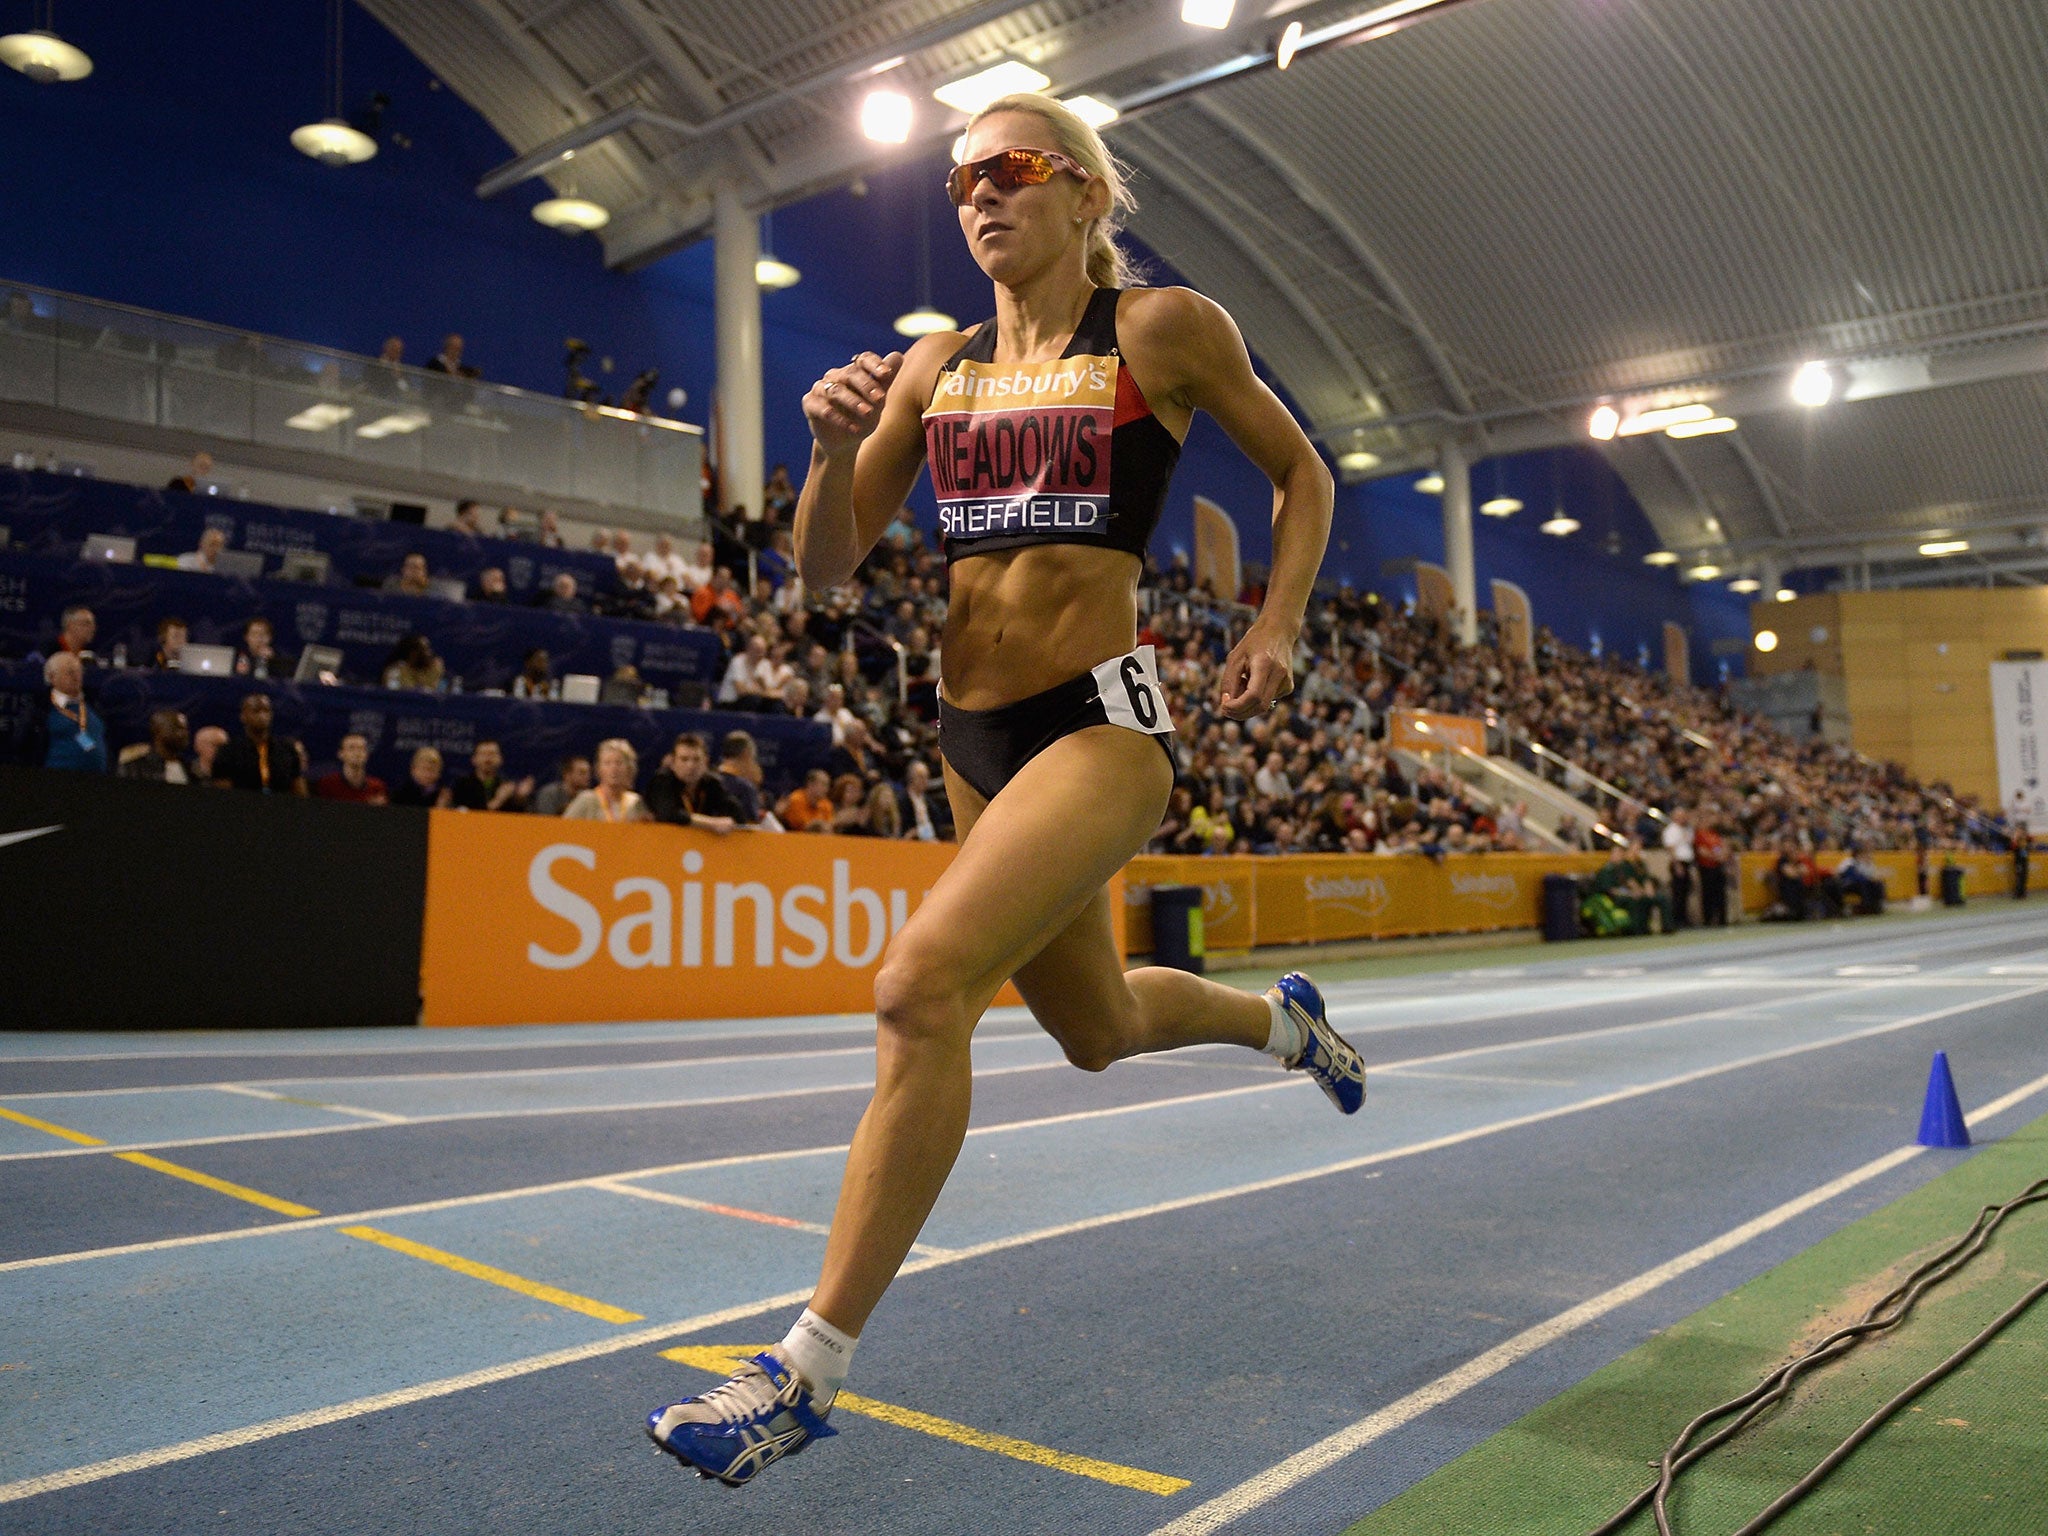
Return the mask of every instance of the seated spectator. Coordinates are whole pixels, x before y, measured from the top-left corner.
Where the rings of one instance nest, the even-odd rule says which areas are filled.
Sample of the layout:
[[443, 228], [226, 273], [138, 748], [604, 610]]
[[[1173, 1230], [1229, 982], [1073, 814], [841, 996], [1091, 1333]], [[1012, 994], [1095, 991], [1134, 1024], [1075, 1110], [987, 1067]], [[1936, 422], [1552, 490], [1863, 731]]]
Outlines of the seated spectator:
[[547, 816], [560, 816], [577, 795], [590, 788], [592, 781], [592, 765], [588, 756], [572, 754], [559, 761], [557, 780], [539, 789], [529, 803], [530, 813]]
[[868, 787], [859, 834], [892, 840], [902, 837], [901, 811], [894, 786], [886, 781], [877, 781]]
[[458, 333], [449, 333], [444, 339], [440, 351], [425, 364], [426, 370], [466, 379], [475, 379], [481, 376], [480, 369], [463, 362], [464, 338]]
[[132, 758], [125, 754], [117, 772], [117, 777], [187, 786], [193, 782], [185, 764], [184, 755], [190, 743], [189, 727], [185, 714], [175, 709], [165, 708], [153, 711], [149, 717], [150, 741], [142, 752]]
[[[949, 805], [942, 789], [934, 785], [930, 768], [923, 759], [913, 759], [908, 766], [900, 793], [903, 837], [924, 841], [952, 841], [953, 823]], [[1190, 798], [1185, 790], [1177, 790], [1175, 795], [1184, 801]]]
[[858, 774], [847, 772], [833, 778], [831, 788], [832, 814], [828, 830], [839, 835], [866, 835], [866, 809], [867, 789], [864, 779]]
[[105, 722], [84, 697], [84, 665], [77, 654], [60, 650], [47, 658], [42, 672], [49, 691], [40, 710], [30, 709], [17, 734], [15, 757], [21, 763], [66, 771], [105, 773], [110, 766]]
[[588, 606], [579, 595], [576, 575], [568, 571], [560, 571], [554, 575], [548, 587], [536, 595], [534, 605], [547, 611], [562, 614], [579, 615], [588, 612]]
[[382, 583], [382, 590], [417, 596], [432, 595], [429, 565], [424, 554], [412, 551], [403, 558], [399, 571]]
[[272, 622], [261, 614], [246, 620], [241, 640], [236, 649], [234, 668], [236, 675], [257, 679], [291, 680], [296, 659], [275, 649]]
[[788, 466], [777, 463], [764, 487], [763, 496], [764, 519], [776, 522], [787, 522], [791, 520], [797, 503], [797, 493], [792, 483]]
[[269, 695], [254, 691], [243, 697], [240, 714], [243, 735], [230, 740], [215, 756], [212, 765], [213, 782], [218, 786], [268, 794], [307, 795], [300, 744], [293, 738], [273, 734], [273, 705]]
[[535, 788], [531, 776], [515, 782], [502, 777], [503, 757], [502, 747], [496, 740], [487, 738], [477, 742], [472, 749], [470, 773], [456, 780], [450, 790], [446, 805], [457, 810], [523, 812]]
[[836, 779], [843, 774], [859, 778], [864, 782], [874, 768], [873, 744], [865, 717], [855, 714], [846, 720], [842, 728], [842, 740], [828, 754], [827, 764]]
[[511, 601], [504, 570], [494, 566], [484, 568], [478, 573], [475, 595], [476, 600], [483, 603], [505, 604]]
[[599, 700], [602, 704], [637, 707], [645, 701], [647, 688], [636, 667], [623, 663], [601, 685]]
[[1787, 920], [1804, 921], [1808, 914], [1808, 896], [1810, 884], [1809, 869], [1810, 861], [1796, 844], [1787, 843], [1781, 849], [1773, 868], [1774, 909]]
[[593, 529], [590, 544], [590, 551], [595, 554], [607, 555], [611, 554], [611, 534], [610, 530], [602, 528]]
[[177, 570], [213, 574], [217, 568], [218, 558], [226, 549], [227, 538], [224, 530], [209, 526], [201, 533], [196, 549], [178, 556], [176, 560]]
[[157, 642], [152, 664], [157, 671], [179, 671], [183, 651], [188, 639], [188, 625], [181, 617], [165, 616], [157, 624]]
[[764, 778], [754, 738], [747, 731], [735, 730], [726, 733], [721, 742], [721, 757], [716, 773], [737, 808], [736, 820], [745, 825], [759, 825], [763, 815], [761, 788]]
[[396, 335], [387, 337], [381, 346], [378, 361], [386, 373], [402, 384], [402, 373], [405, 345], [403, 338]]
[[521, 509], [510, 506], [500, 507], [496, 524], [495, 537], [504, 540], [534, 543], [539, 542], [538, 528]]
[[415, 750], [410, 761], [407, 779], [390, 792], [390, 803], [394, 805], [432, 808], [446, 805], [448, 792], [442, 781], [444, 762], [441, 752], [432, 747], [420, 747]]
[[337, 769], [321, 776], [313, 784], [313, 795], [317, 798], [383, 806], [391, 801], [385, 782], [367, 772], [370, 750], [369, 737], [359, 732], [349, 732], [339, 743]]
[[829, 831], [832, 815], [831, 776], [824, 768], [814, 768], [807, 771], [803, 784], [786, 796], [777, 808], [778, 819], [791, 831]]
[[719, 566], [713, 573], [710, 580], [692, 592], [691, 610], [693, 621], [702, 627], [729, 628], [739, 623], [745, 616], [743, 599], [736, 587], [730, 568]]
[[741, 821], [741, 810], [719, 776], [710, 771], [708, 748], [704, 738], [695, 732], [678, 734], [664, 763], [650, 783], [646, 802], [655, 820], [722, 833], [731, 831]]
[[51, 654], [61, 651], [74, 655], [85, 661], [93, 660], [92, 646], [96, 636], [96, 618], [92, 609], [81, 603], [64, 607], [60, 616], [60, 630], [50, 650]]
[[225, 729], [218, 726], [201, 727], [194, 735], [192, 747], [193, 755], [187, 772], [194, 784], [210, 787], [214, 783], [213, 764], [221, 749], [226, 746], [229, 738]]
[[629, 564], [639, 564], [630, 532], [623, 528], [613, 531], [610, 552], [617, 568], [622, 571]]
[[560, 549], [565, 548], [565, 542], [559, 526], [559, 519], [557, 513], [551, 509], [545, 509], [540, 512], [538, 522], [537, 541], [543, 548]]
[[1882, 912], [1885, 900], [1885, 882], [1881, 871], [1852, 845], [1847, 850], [1833, 877], [1845, 911], [1847, 902], [1853, 900], [1859, 913], [1868, 915]]
[[413, 633], [401, 637], [381, 672], [382, 686], [388, 689], [430, 692], [439, 692], [444, 683], [445, 667], [424, 634]]
[[764, 697], [764, 689], [758, 680], [758, 674], [767, 656], [767, 641], [756, 633], [749, 637], [745, 644], [729, 661], [716, 696], [717, 703], [723, 707], [746, 710], [758, 709]]
[[643, 621], [650, 621], [656, 616], [658, 604], [655, 590], [649, 583], [646, 568], [638, 561], [628, 560], [618, 566], [618, 588], [593, 602], [600, 611], [608, 616]]
[[684, 595], [677, 578], [673, 574], [662, 576], [653, 586], [654, 607], [652, 617], [658, 622], [681, 624], [689, 622], [691, 614], [689, 601]]
[[623, 737], [600, 742], [596, 757], [595, 773], [596, 783], [572, 799], [563, 812], [564, 818], [624, 822], [650, 821], [654, 819], [644, 800], [632, 787], [637, 777], [637, 752]]
[[553, 697], [554, 687], [550, 654], [543, 648], [534, 648], [527, 653], [523, 661], [521, 673], [513, 679], [510, 691], [513, 698], [544, 699]]
[[[1593, 876], [1593, 893], [1627, 915], [1627, 932], [1640, 935], [1651, 932], [1651, 914], [1661, 915], [1663, 932], [1671, 932], [1676, 927], [1668, 896], [1654, 880], [1643, 860], [1640, 842], [1632, 840], [1612, 846], [1607, 863]], [[1594, 920], [1595, 933], [1603, 931], [1605, 908]]]
[[457, 503], [450, 531], [474, 538], [483, 538], [487, 534], [482, 522], [482, 509], [480, 503], [465, 498]]
[[697, 544], [693, 558], [682, 561], [677, 570], [680, 588], [687, 595], [693, 595], [699, 588], [710, 584], [714, 572], [715, 548], [711, 541], [707, 540]]
[[212, 477], [215, 462], [209, 452], [199, 451], [193, 455], [188, 468], [183, 474], [173, 476], [163, 488], [167, 491], [179, 491], [196, 494]]

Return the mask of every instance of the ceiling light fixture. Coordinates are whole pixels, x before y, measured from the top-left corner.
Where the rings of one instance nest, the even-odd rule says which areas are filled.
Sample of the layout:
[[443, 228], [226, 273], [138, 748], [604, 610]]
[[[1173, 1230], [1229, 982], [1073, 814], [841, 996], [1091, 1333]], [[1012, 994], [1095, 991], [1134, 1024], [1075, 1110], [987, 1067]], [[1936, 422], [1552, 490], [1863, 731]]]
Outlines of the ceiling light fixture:
[[93, 71], [93, 61], [84, 51], [57, 36], [54, 31], [54, 0], [44, 0], [39, 19], [32, 11], [32, 20], [40, 20], [41, 24], [28, 32], [0, 36], [0, 61], [39, 84], [68, 83], [86, 78]]
[[1785, 603], [1795, 601], [1799, 595], [1794, 589], [1780, 587], [1774, 594], [1774, 600], [1781, 603]]
[[1609, 441], [1616, 437], [1621, 419], [1619, 413], [1611, 404], [1601, 404], [1592, 412], [1588, 422], [1588, 434], [1596, 440]]
[[908, 140], [915, 110], [909, 97], [897, 91], [880, 90], [869, 93], [863, 102], [860, 121], [863, 134], [873, 142], [900, 144]]
[[1579, 530], [1582, 525], [1579, 521], [1565, 514], [1560, 511], [1538, 526], [1543, 533], [1558, 537], [1563, 537]]
[[1715, 416], [1702, 420], [1676, 423], [1666, 429], [1666, 435], [1675, 439], [1686, 439], [1701, 436], [1718, 434], [1736, 430], [1739, 424], [1733, 417]]
[[793, 286], [800, 281], [801, 273], [796, 267], [771, 255], [764, 255], [757, 259], [755, 266], [755, 278], [758, 286], [765, 289], [778, 290]]
[[384, 416], [355, 429], [355, 435], [360, 438], [375, 440], [394, 435], [405, 435], [418, 430], [430, 424], [430, 418], [424, 413], [413, 411], [403, 411]]
[[934, 306], [931, 298], [930, 259], [930, 203], [927, 199], [919, 206], [915, 271], [919, 301], [915, 308], [897, 317], [891, 324], [899, 335], [913, 338], [958, 328], [958, 320]]
[[347, 121], [343, 110], [343, 60], [344, 16], [342, 0], [330, 0], [326, 40], [327, 54], [327, 115], [323, 120], [294, 129], [289, 139], [296, 149], [326, 166], [337, 167], [365, 162], [377, 153], [376, 141]]
[[1183, 0], [1181, 14], [1183, 21], [1191, 25], [1218, 30], [1228, 27], [1234, 7], [1234, 0]]
[[1676, 565], [1680, 557], [1675, 551], [1661, 549], [1650, 552], [1643, 557], [1643, 563], [1657, 567], [1666, 567]]
[[1710, 405], [1696, 402], [1682, 405], [1652, 409], [1618, 422], [1617, 434], [1625, 437], [1666, 430], [1674, 425], [1713, 418], [1716, 413]]
[[603, 228], [610, 220], [609, 211], [599, 204], [572, 194], [547, 199], [532, 208], [532, 218], [545, 226], [571, 236]]
[[1757, 651], [1767, 654], [1775, 650], [1780, 640], [1775, 632], [1769, 629], [1763, 629], [1756, 632], [1753, 638], [1753, 643]]
[[1509, 496], [1497, 496], [1482, 503], [1479, 509], [1482, 514], [1490, 517], [1503, 518], [1511, 516], [1523, 509], [1524, 503], [1519, 499]]
[[1283, 32], [1276, 48], [1276, 67], [1283, 71], [1289, 67], [1300, 44], [1304, 32], [1303, 24], [1298, 20], [1289, 23]]
[[1795, 372], [1790, 389], [1791, 397], [1795, 403], [1803, 407], [1814, 408], [1825, 406], [1834, 394], [1834, 378], [1826, 364], [1818, 361], [1807, 361]]
[[1703, 559], [1683, 573], [1691, 581], [1706, 581], [1722, 575], [1722, 568], [1708, 560]]
[[1969, 551], [1971, 545], [1967, 539], [1954, 538], [1933, 540], [1919, 544], [1918, 551], [1920, 555], [1932, 558], [1938, 558]]
[[1363, 448], [1353, 448], [1336, 454], [1336, 464], [1340, 471], [1351, 473], [1363, 473], [1377, 467], [1382, 461], [1379, 455]]
[[[1083, 94], [1061, 99], [1061, 103], [1090, 125], [1098, 130], [1117, 120], [1122, 115], [1115, 106], [1092, 95]], [[956, 151], [956, 163], [959, 157]]]
[[1049, 77], [1023, 62], [1006, 59], [975, 73], [935, 89], [932, 94], [941, 103], [970, 116], [992, 101], [1009, 94], [1042, 92], [1050, 82]]
[[1729, 590], [1736, 593], [1745, 595], [1755, 593], [1761, 590], [1761, 581], [1752, 577], [1742, 577], [1728, 583]]
[[1444, 492], [1444, 479], [1440, 473], [1432, 472], [1417, 479], [1413, 484], [1413, 490], [1424, 495], [1439, 496]]
[[928, 304], [924, 304], [895, 318], [891, 325], [897, 334], [913, 338], [957, 328], [957, 319]]

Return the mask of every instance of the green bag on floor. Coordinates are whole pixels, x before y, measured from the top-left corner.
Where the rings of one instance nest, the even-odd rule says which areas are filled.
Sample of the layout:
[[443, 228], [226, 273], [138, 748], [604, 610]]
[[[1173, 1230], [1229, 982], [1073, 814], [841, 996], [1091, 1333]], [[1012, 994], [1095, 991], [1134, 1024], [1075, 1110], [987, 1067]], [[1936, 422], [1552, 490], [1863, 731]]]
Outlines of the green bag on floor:
[[1633, 922], [1627, 910], [1606, 893], [1596, 892], [1583, 902], [1581, 914], [1595, 936], [1602, 937], [1625, 935], [1632, 930]]

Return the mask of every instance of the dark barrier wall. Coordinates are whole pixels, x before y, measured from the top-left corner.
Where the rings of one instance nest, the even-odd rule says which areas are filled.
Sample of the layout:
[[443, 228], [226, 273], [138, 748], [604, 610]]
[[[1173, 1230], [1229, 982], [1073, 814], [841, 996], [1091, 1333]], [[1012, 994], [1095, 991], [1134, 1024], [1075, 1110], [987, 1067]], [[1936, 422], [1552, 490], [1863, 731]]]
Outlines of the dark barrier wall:
[[0, 1029], [337, 1027], [414, 1024], [417, 1016], [428, 824], [427, 812], [307, 801], [0, 767], [0, 895]]
[[98, 628], [93, 650], [105, 659], [120, 642], [138, 666], [153, 656], [156, 621], [170, 614], [187, 620], [194, 643], [235, 645], [248, 618], [260, 615], [271, 620], [278, 650], [295, 656], [309, 644], [341, 649], [347, 681], [375, 686], [400, 637], [415, 632], [428, 635], [450, 678], [460, 678], [466, 691], [509, 687], [529, 649], [547, 649], [555, 676], [579, 672], [608, 678], [619, 666], [633, 665], [647, 683], [673, 691], [691, 681], [715, 693], [724, 665], [723, 647], [709, 630], [585, 615], [559, 614], [519, 605], [490, 604], [262, 579], [253, 581], [135, 565], [81, 563], [73, 551], [62, 557], [0, 552], [0, 652], [23, 655], [51, 650], [63, 608], [79, 602], [93, 608]]
[[34, 553], [74, 555], [87, 534], [100, 533], [136, 537], [139, 554], [177, 555], [193, 550], [206, 527], [221, 527], [230, 549], [262, 553], [271, 572], [289, 550], [318, 550], [329, 554], [334, 580], [343, 585], [393, 576], [407, 553], [422, 552], [435, 576], [469, 581], [487, 565], [502, 568], [515, 595], [544, 588], [558, 570], [572, 571], [585, 593], [615, 587], [616, 568], [610, 558], [585, 551], [554, 550], [519, 541], [471, 538], [453, 531], [283, 508], [216, 497], [149, 490], [114, 482], [32, 471], [0, 470], [0, 525], [9, 528], [11, 546]]
[[[147, 716], [155, 708], [178, 708], [186, 714], [192, 730], [216, 724], [238, 737], [240, 699], [250, 691], [265, 691], [274, 701], [276, 731], [304, 742], [316, 774], [332, 764], [342, 735], [359, 730], [372, 741], [371, 771], [394, 787], [405, 778], [414, 749], [435, 746], [447, 761], [444, 784], [467, 772], [470, 749], [481, 738], [497, 739], [504, 748], [507, 776], [551, 780], [560, 757], [572, 751], [589, 754], [602, 739], [620, 736], [632, 742], [641, 759], [642, 789], [679, 732], [705, 733], [715, 750], [723, 733], [742, 728], [754, 736], [769, 789], [779, 795], [800, 781], [807, 768], [824, 765], [831, 749], [830, 727], [815, 721], [747, 714], [539, 702], [477, 695], [445, 696], [389, 690], [265, 683], [96, 667], [88, 676], [87, 697], [107, 721], [112, 749], [148, 739]], [[37, 665], [18, 663], [0, 666], [0, 757], [26, 711], [46, 708], [47, 692]]]

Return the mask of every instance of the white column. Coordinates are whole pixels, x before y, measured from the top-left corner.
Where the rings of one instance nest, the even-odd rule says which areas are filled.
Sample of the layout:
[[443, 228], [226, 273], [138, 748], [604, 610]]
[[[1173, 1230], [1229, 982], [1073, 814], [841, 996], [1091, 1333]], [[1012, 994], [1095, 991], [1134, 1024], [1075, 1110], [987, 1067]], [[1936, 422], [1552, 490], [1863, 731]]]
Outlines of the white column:
[[1477, 640], [1476, 578], [1474, 561], [1470, 473], [1466, 445], [1455, 439], [1446, 440], [1440, 447], [1440, 471], [1444, 484], [1441, 500], [1446, 569], [1452, 583], [1454, 608], [1453, 629], [1458, 644], [1471, 647]]
[[721, 512], [742, 504], [750, 521], [761, 518], [765, 470], [764, 455], [761, 306], [755, 270], [759, 254], [759, 226], [755, 214], [746, 207], [736, 186], [719, 184], [714, 201], [717, 446], [719, 475], [725, 507], [705, 509]]

